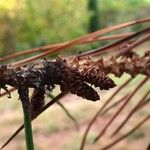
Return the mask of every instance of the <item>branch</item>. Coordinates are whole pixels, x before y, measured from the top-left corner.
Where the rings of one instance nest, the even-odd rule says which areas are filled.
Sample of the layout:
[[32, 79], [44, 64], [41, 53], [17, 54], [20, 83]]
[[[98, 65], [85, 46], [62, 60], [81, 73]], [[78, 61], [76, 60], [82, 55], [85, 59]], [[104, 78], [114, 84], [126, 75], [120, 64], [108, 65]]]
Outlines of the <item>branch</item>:
[[123, 83], [113, 94], [109, 97], [96, 113], [90, 121], [84, 133], [81, 143], [80, 150], [83, 150], [85, 145], [86, 140], [89, 132], [92, 126], [98, 117], [105, 108], [113, 99], [113, 97], [114, 99], [116, 95], [127, 85], [131, 82], [132, 78], [131, 77]]
[[[68, 110], [61, 102], [57, 101], [57, 104], [63, 109], [66, 114], [73, 122], [77, 130], [79, 130], [79, 126], [78, 122], [71, 114]], [[48, 94], [49, 97], [53, 99], [54, 97], [52, 94]]]
[[124, 107], [125, 109], [125, 107], [131, 99], [135, 94], [144, 84], [145, 82], [146, 84], [146, 82], [149, 78], [150, 77], [145, 77], [142, 81], [142, 83], [141, 81], [139, 85], [138, 83], [138, 85], [129, 96], [120, 107], [111, 118], [102, 130], [94, 140], [94, 143], [98, 141], [102, 135], [104, 135], [106, 131], [111, 124], [113, 122], [123, 109]]
[[98, 150], [109, 150], [107, 149], [111, 148], [118, 143], [130, 135], [140, 127], [147, 121], [150, 119], [150, 115], [149, 115], [146, 117], [140, 122], [132, 129], [122, 136], [118, 138], [114, 141], [111, 143], [100, 149]]
[[138, 108], [142, 108], [143, 107], [139, 107], [143, 104], [143, 102], [147, 97], [150, 93], [150, 89], [139, 101], [135, 106], [129, 113], [119, 126], [118, 125], [117, 129], [113, 132], [111, 137], [112, 137], [118, 133], [127, 122], [136, 111], [140, 109]]

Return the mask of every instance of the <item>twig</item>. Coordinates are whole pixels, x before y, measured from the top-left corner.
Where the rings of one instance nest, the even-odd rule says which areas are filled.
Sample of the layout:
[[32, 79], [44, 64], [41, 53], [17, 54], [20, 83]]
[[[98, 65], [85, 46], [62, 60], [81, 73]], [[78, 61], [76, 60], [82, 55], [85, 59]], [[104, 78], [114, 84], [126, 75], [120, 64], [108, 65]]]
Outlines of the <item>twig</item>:
[[124, 87], [128, 84], [129, 84], [132, 79], [131, 77], [123, 83], [106, 101], [102, 106], [96, 113], [89, 123], [85, 131], [81, 142], [80, 149], [81, 150], [83, 150], [85, 145], [86, 139], [91, 128], [94, 123], [99, 115], [110, 102]]
[[[25, 51], [21, 51], [16, 53], [5, 56], [1, 58], [0, 57], [0, 62], [3, 62], [11, 59], [14, 58], [24, 55], [23, 56], [30, 54], [32, 54], [36, 52], [40, 52], [47, 51], [54, 48], [59, 47], [65, 44], [70, 43], [68, 42], [63, 42], [63, 43], [48, 45], [36, 48], [30, 49]], [[78, 44], [85, 44], [98, 41], [115, 40], [113, 39], [123, 38], [131, 35], [135, 33], [134, 32], [130, 32], [130, 33], [119, 34], [108, 36], [104, 36], [100, 37], [92, 38]]]
[[[71, 114], [68, 110], [61, 102], [57, 101], [56, 103], [63, 109], [65, 113], [73, 122], [77, 130], [79, 131], [79, 126], [78, 122]], [[49, 97], [53, 99], [54, 99], [54, 96], [52, 94], [48, 94]]]
[[132, 44], [131, 39], [133, 39], [143, 34], [150, 32], [150, 27], [147, 28], [142, 30], [135, 33], [134, 34], [124, 38], [111, 44], [105, 46], [101, 48], [97, 48], [89, 51], [87, 52], [83, 52], [85, 53], [74, 55], [80, 59], [83, 57], [91, 55], [89, 56], [97, 56], [103, 54], [105, 52], [109, 52], [107, 51], [114, 48], [114, 50], [117, 50], [117, 47], [121, 47], [119, 46], [125, 43], [128, 44], [129, 44], [130, 41]]
[[104, 109], [100, 115], [100, 117], [101, 117], [106, 114], [109, 110], [113, 108], [125, 100], [126, 100], [127, 96], [128, 98], [129, 93], [127, 94], [112, 104], [105, 109]]
[[114, 141], [111, 143], [100, 149], [98, 150], [109, 150], [107, 149], [111, 148], [118, 143], [130, 135], [140, 127], [147, 121], [150, 119], [150, 115], [149, 115], [146, 117], [140, 122], [132, 129], [122, 136], [118, 138]]
[[117, 58], [125, 54], [130, 50], [131, 50], [136, 47], [143, 43], [144, 42], [145, 42], [150, 39], [150, 34], [148, 34], [138, 40], [127, 46], [128, 47], [124, 49], [117, 53], [115, 56]]
[[135, 94], [144, 84], [149, 78], [150, 77], [145, 77], [142, 81], [141, 83], [140, 81], [140, 83], [133, 91], [126, 100], [121, 106], [115, 113], [105, 126], [102, 130], [94, 140], [93, 143], [96, 143], [99, 139], [106, 131], [111, 124], [120, 113], [123, 109], [124, 107], [125, 109], [125, 107], [131, 99]]
[[73, 40], [66, 44], [59, 47], [54, 48], [48, 51], [44, 52], [41, 54], [28, 58], [24, 59], [20, 61], [18, 61], [14, 63], [11, 64], [14, 66], [19, 66], [30, 62], [34, 60], [36, 60], [40, 58], [44, 57], [54, 52], [55, 52], [69, 48], [74, 46], [78, 44], [79, 43], [84, 42], [86, 40], [102, 35], [112, 31], [120, 29], [128, 26], [133, 25], [140, 23], [149, 22], [150, 20], [150, 18], [146, 18], [139, 20], [135, 21], [131, 21], [131, 22], [124, 23], [117, 25], [102, 29], [92, 33], [88, 34], [77, 39]]
[[135, 106], [129, 113], [126, 117], [122, 122], [112, 134], [111, 137], [112, 137], [118, 133], [127, 122], [136, 111], [140, 109], [137, 109], [142, 107], [140, 107], [144, 100], [146, 99], [150, 92], [150, 89], [140, 100]]
[[63, 109], [66, 114], [73, 122], [77, 131], [79, 131], [79, 126], [78, 122], [70, 113], [67, 109], [62, 103], [58, 101], [57, 104]]

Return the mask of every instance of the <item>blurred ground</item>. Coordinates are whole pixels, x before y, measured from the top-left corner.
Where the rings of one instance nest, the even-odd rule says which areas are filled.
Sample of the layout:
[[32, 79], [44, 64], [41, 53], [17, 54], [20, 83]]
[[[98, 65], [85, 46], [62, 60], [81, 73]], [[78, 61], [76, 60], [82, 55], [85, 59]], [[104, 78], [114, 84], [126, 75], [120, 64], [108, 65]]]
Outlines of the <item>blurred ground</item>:
[[[82, 136], [84, 131], [87, 124], [90, 119], [105, 101], [112, 91], [107, 92], [100, 92], [101, 97], [101, 101], [95, 102], [91, 102], [70, 94], [62, 99], [61, 101], [71, 113], [78, 121], [80, 125], [80, 131], [77, 131], [73, 123], [66, 115], [60, 107], [56, 104], [54, 105], [36, 119], [33, 123], [35, 150], [49, 150], [47, 149], [55, 150], [78, 150], [80, 145]], [[0, 113], [1, 117], [0, 122], [0, 145], [2, 145], [8, 138], [19, 126], [22, 123], [23, 119], [21, 107], [18, 97], [17, 93], [13, 92], [11, 100], [5, 97], [0, 98]], [[105, 136], [95, 145], [92, 144], [93, 139], [99, 132], [105, 124], [117, 107], [107, 113], [103, 118], [99, 118], [93, 128], [87, 140], [86, 150], [96, 150], [111, 142], [110, 134], [116, 128], [118, 124], [126, 115], [133, 106], [139, 100], [139, 96], [141, 96], [145, 93], [148, 88], [148, 83], [135, 96], [132, 100], [127, 106], [125, 110], [119, 116], [108, 130]], [[150, 135], [148, 132], [150, 128], [149, 127], [148, 122], [144, 125], [137, 131], [119, 144], [110, 149], [112, 150], [145, 150], [148, 144], [150, 139]], [[134, 116], [118, 135], [118, 136], [124, 133], [129, 130], [145, 116], [149, 113], [149, 105], [143, 109], [134, 115]], [[21, 132], [4, 150], [25, 150], [24, 133], [25, 132]], [[113, 100], [115, 100], [124, 95], [128, 90], [132, 90], [137, 81], [143, 77], [138, 76], [129, 86], [126, 90], [122, 91], [120, 95]], [[124, 75], [121, 80], [116, 78], [116, 82], [119, 84], [128, 77]], [[48, 97], [46, 101], [49, 101]]]

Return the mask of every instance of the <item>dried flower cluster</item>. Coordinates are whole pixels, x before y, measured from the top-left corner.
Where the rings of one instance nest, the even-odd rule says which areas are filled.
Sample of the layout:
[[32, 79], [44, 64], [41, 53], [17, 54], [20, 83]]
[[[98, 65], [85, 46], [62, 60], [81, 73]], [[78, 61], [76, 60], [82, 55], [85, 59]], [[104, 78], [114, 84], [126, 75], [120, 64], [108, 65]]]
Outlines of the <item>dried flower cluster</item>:
[[139, 74], [144, 74], [142, 75], [150, 76], [150, 51], [146, 51], [148, 52], [145, 52], [144, 56], [140, 57], [138, 54], [134, 53], [131, 54], [130, 57], [125, 55], [120, 58], [122, 60], [118, 61], [114, 59], [116, 58], [112, 57], [108, 60], [109, 61], [104, 62], [104, 66], [106, 66], [106, 72], [109, 73], [111, 71], [115, 76], [119, 77], [123, 75], [123, 73], [127, 73], [131, 75], [133, 77], [134, 77]]
[[150, 53], [149, 51], [144, 54], [144, 56], [140, 56], [132, 51], [130, 53], [126, 53], [126, 55], [120, 57], [119, 60], [112, 57], [107, 60], [103, 60], [103, 58], [97, 61], [94, 61], [90, 58], [84, 59], [86, 60], [79, 62], [76, 58], [72, 61], [59, 58], [52, 62], [45, 60], [39, 65], [26, 66], [22, 67], [14, 68], [8, 65], [4, 65], [0, 66], [0, 86], [10, 85], [14, 87], [18, 88], [22, 86], [35, 88], [34, 95], [33, 93], [31, 100], [32, 104], [32, 108], [33, 112], [37, 105], [44, 106], [44, 100], [45, 88], [50, 91], [56, 86], [54, 85], [60, 85], [60, 89], [63, 91], [69, 91], [72, 93], [87, 99], [90, 100], [95, 101], [99, 99], [99, 95], [92, 87], [87, 84], [88, 83], [95, 86], [100, 88], [100, 90], [108, 90], [114, 87], [115, 85], [114, 81], [107, 76], [107, 74], [111, 73], [118, 77], [119, 77], [125, 72], [129, 74], [133, 77], [138, 74], [150, 75]]
[[[102, 58], [97, 61], [93, 61], [92, 58], [89, 57], [84, 60], [85, 61], [79, 62], [77, 58], [73, 58], [75, 59], [72, 61], [68, 60], [72, 67], [77, 68], [81, 73], [83, 76], [85, 73], [85, 78], [87, 78], [89, 77], [91, 83], [93, 82], [94, 85], [99, 86], [101, 90], [102, 89], [108, 89], [113, 87], [112, 79], [111, 81], [106, 75], [110, 73], [111, 73], [115, 75], [117, 77], [121, 77], [124, 73], [128, 73], [129, 74], [133, 77], [139, 74], [144, 74], [142, 75], [150, 76], [150, 51], [145, 52], [144, 56], [140, 56], [136, 53], [132, 51], [129, 51], [129, 52], [122, 56], [120, 56], [117, 60], [114, 56], [110, 57], [107, 61]], [[97, 79], [98, 76], [101, 76], [100, 81], [100, 83]], [[88, 72], [90, 72], [89, 75], [88, 74], [87, 76]], [[102, 77], [103, 75], [104, 73], [104, 77]]]
[[47, 82], [49, 82], [60, 85], [61, 90], [64, 91], [70, 91], [72, 93], [87, 99], [95, 101], [99, 99], [99, 97], [97, 93], [94, 89], [84, 82], [83, 81], [78, 71], [77, 70], [73, 70], [69, 65], [67, 65], [66, 61], [59, 58], [54, 62], [45, 62], [44, 65], [46, 71], [47, 69], [47, 80], [52, 79], [54, 79]]
[[[33, 112], [35, 107], [39, 105], [38, 103], [42, 103], [43, 106], [43, 102], [37, 102], [39, 98], [40, 99], [44, 100], [44, 91], [46, 86], [49, 91], [53, 89], [55, 85], [60, 85], [60, 89], [63, 91], [69, 91], [72, 93], [87, 99], [90, 100], [95, 101], [99, 99], [100, 99], [98, 94], [92, 87], [87, 84], [88, 83], [95, 85], [95, 87], [100, 87], [98, 88], [107, 90], [114, 87], [115, 83], [108, 77], [102, 72], [93, 67], [87, 68], [83, 68], [78, 69], [70, 66], [66, 61], [60, 58], [59, 58], [52, 62], [46, 60], [42, 62], [42, 67], [40, 63], [40, 65], [33, 65], [28, 67], [24, 66], [25, 67], [11, 68], [13, 67], [7, 65], [1, 66], [0, 67], [0, 85], [5, 85], [7, 84], [13, 86], [17, 88], [23, 86], [35, 88], [34, 94], [33, 95], [31, 99], [32, 104], [32, 108]], [[43, 90], [44, 89], [42, 92], [41, 88], [41, 86]]]
[[41, 88], [36, 88], [33, 93], [31, 99], [31, 112], [32, 118], [35, 118], [37, 115], [42, 109], [45, 103], [44, 99], [45, 97], [45, 88], [43, 87], [39, 87]]
[[[108, 90], [114, 87], [115, 85], [114, 81], [107, 76], [107, 74], [111, 73], [118, 77], [122, 76], [125, 72], [129, 74], [133, 77], [138, 74], [143, 74], [149, 76], [150, 74], [150, 53], [149, 51], [144, 54], [144, 56], [140, 56], [132, 51], [121, 57], [120, 56], [119, 60], [112, 57], [107, 60], [103, 60], [103, 58], [97, 61], [94, 61], [90, 58], [84, 59], [86, 60], [79, 62], [76, 58], [72, 61], [59, 58], [52, 62], [45, 60], [39, 65], [26, 66], [22, 67], [14, 68], [8, 65], [4, 65], [0, 66], [0, 86], [10, 85], [17, 88], [23, 86], [35, 88], [34, 94], [32, 96], [31, 101], [32, 99], [33, 108], [39, 105], [38, 99], [44, 99], [45, 90], [46, 86], [50, 92], [56, 85], [60, 85], [60, 89], [63, 91], [69, 91], [72, 93], [87, 99], [90, 100], [95, 101], [99, 99], [99, 95], [92, 87], [87, 84], [88, 83], [95, 86], [100, 88], [100, 90]], [[41, 105], [44, 105], [44, 102], [41, 102]], [[34, 100], [37, 99], [37, 101]]]
[[[101, 91], [102, 90], [109, 90], [109, 89], [114, 87], [115, 85], [114, 81], [107, 76], [104, 72], [104, 71], [100, 69], [97, 65], [93, 64], [93, 62], [90, 66], [90, 62], [88, 59], [85, 63], [80, 66], [78, 66], [78, 71], [79, 71], [81, 76], [84, 81], [86, 81], [91, 84], [95, 86], [95, 87], [99, 87]], [[76, 66], [75, 68], [77, 69]]]

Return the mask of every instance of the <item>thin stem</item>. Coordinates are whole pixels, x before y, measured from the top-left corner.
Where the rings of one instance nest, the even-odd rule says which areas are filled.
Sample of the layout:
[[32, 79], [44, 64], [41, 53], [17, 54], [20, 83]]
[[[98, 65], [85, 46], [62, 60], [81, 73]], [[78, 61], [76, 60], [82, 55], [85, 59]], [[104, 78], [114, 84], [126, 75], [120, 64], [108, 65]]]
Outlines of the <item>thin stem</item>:
[[126, 100], [129, 94], [130, 93], [127, 94], [115, 102], [113, 103], [109, 106], [103, 111], [102, 112], [100, 115], [100, 117], [104, 116], [108, 111], [118, 105], [125, 100]]
[[149, 22], [150, 20], [149, 16], [148, 18], [145, 18], [140, 20], [128, 22], [117, 25], [102, 29], [92, 33], [88, 34], [76, 39], [69, 42], [59, 47], [56, 47], [45, 52], [44, 52], [41, 54], [36, 55], [29, 58], [24, 59], [11, 64], [13, 66], [17, 66], [15, 67], [22, 65], [23, 65], [32, 61], [46, 56], [54, 52], [61, 51], [59, 50], [64, 50], [68, 48], [72, 47], [79, 44], [80, 43], [84, 42], [84, 41], [92, 38], [96, 38], [98, 36], [102, 36], [104, 34], [117, 30], [133, 25], [141, 23]]
[[[0, 58], [0, 62], [2, 62], [10, 60], [10, 59], [18, 57], [27, 55], [32, 54], [36, 52], [42, 52], [50, 50], [54, 48], [59, 47], [68, 43], [70, 42], [64, 42], [62, 43], [55, 44], [51, 45], [48, 45], [36, 48], [31, 49], [24, 51], [20, 51], [9, 55], [3, 56], [5, 57]], [[81, 44], [85, 44], [93, 42], [102, 41], [109, 40], [113, 40], [122, 38], [130, 36], [134, 34], [134, 32], [128, 32], [130, 33], [114, 34], [116, 35], [105, 36], [93, 38], [86, 40], [83, 42], [79, 43], [79, 45]]]
[[133, 114], [141, 108], [143, 107], [140, 107], [143, 103], [145, 99], [146, 99], [150, 92], [150, 89], [140, 100], [135, 106], [129, 113], [126, 117], [122, 122], [112, 134], [111, 137], [112, 137], [118, 133], [123, 127], [124, 125], [125, 127], [125, 125], [130, 118], [131, 118]]
[[118, 93], [129, 83], [130, 83], [130, 82], [132, 79], [132, 77], [131, 77], [123, 83], [114, 93], [110, 96], [102, 106], [101, 108], [100, 106], [100, 108], [93, 117], [89, 123], [85, 131], [81, 142], [80, 149], [81, 150], [83, 150], [85, 145], [85, 144], [88, 134], [89, 133], [92, 126], [98, 117], [102, 112], [105, 108]]
[[[66, 114], [73, 122], [77, 130], [78, 132], [79, 130], [79, 126], [78, 122], [71, 114], [68, 110], [61, 102], [57, 101], [56, 103], [63, 109]], [[52, 99], [56, 98], [50, 93], [47, 95]]]
[[125, 102], [124, 100], [124, 102], [121, 106], [114, 114], [109, 121], [108, 121], [106, 125], [94, 140], [93, 143], [96, 143], [101, 137], [102, 136], [104, 135], [108, 128], [116, 118], [126, 106], [135, 94], [144, 84], [149, 78], [150, 77], [145, 77], [140, 83], [139, 85], [138, 83], [138, 85], [129, 96], [126, 100]]
[[[103, 47], [101, 47], [91, 50], [88, 51], [80, 54], [77, 54], [76, 57], [80, 58], [91, 55], [94, 56], [100, 55], [105, 53], [103, 52], [108, 52], [108, 50], [113, 50], [111, 49], [117, 50], [117, 49], [120, 45], [124, 43], [128, 43], [130, 41], [131, 43], [131, 40], [135, 39], [137, 37], [150, 31], [150, 30], [149, 26], [148, 28], [144, 29], [133, 34], [122, 39], [111, 44], [107, 45]], [[135, 42], [135, 41], [136, 40], [132, 41]]]
[[111, 143], [100, 149], [98, 150], [109, 150], [107, 149], [111, 148], [118, 143], [130, 135], [140, 127], [147, 121], [150, 119], [150, 115], [149, 115], [146, 117], [133, 128], [129, 131], [120, 137], [115, 140]]
[[25, 131], [26, 142], [27, 150], [34, 150], [33, 138], [32, 131], [31, 121], [30, 112], [28, 110], [30, 109], [27, 107], [23, 107], [24, 117]]
[[20, 87], [18, 90], [19, 95], [22, 103], [24, 118], [25, 135], [26, 142], [26, 146], [27, 150], [34, 150], [33, 136], [32, 133], [31, 118], [30, 104], [29, 97], [28, 88], [24, 87]]

